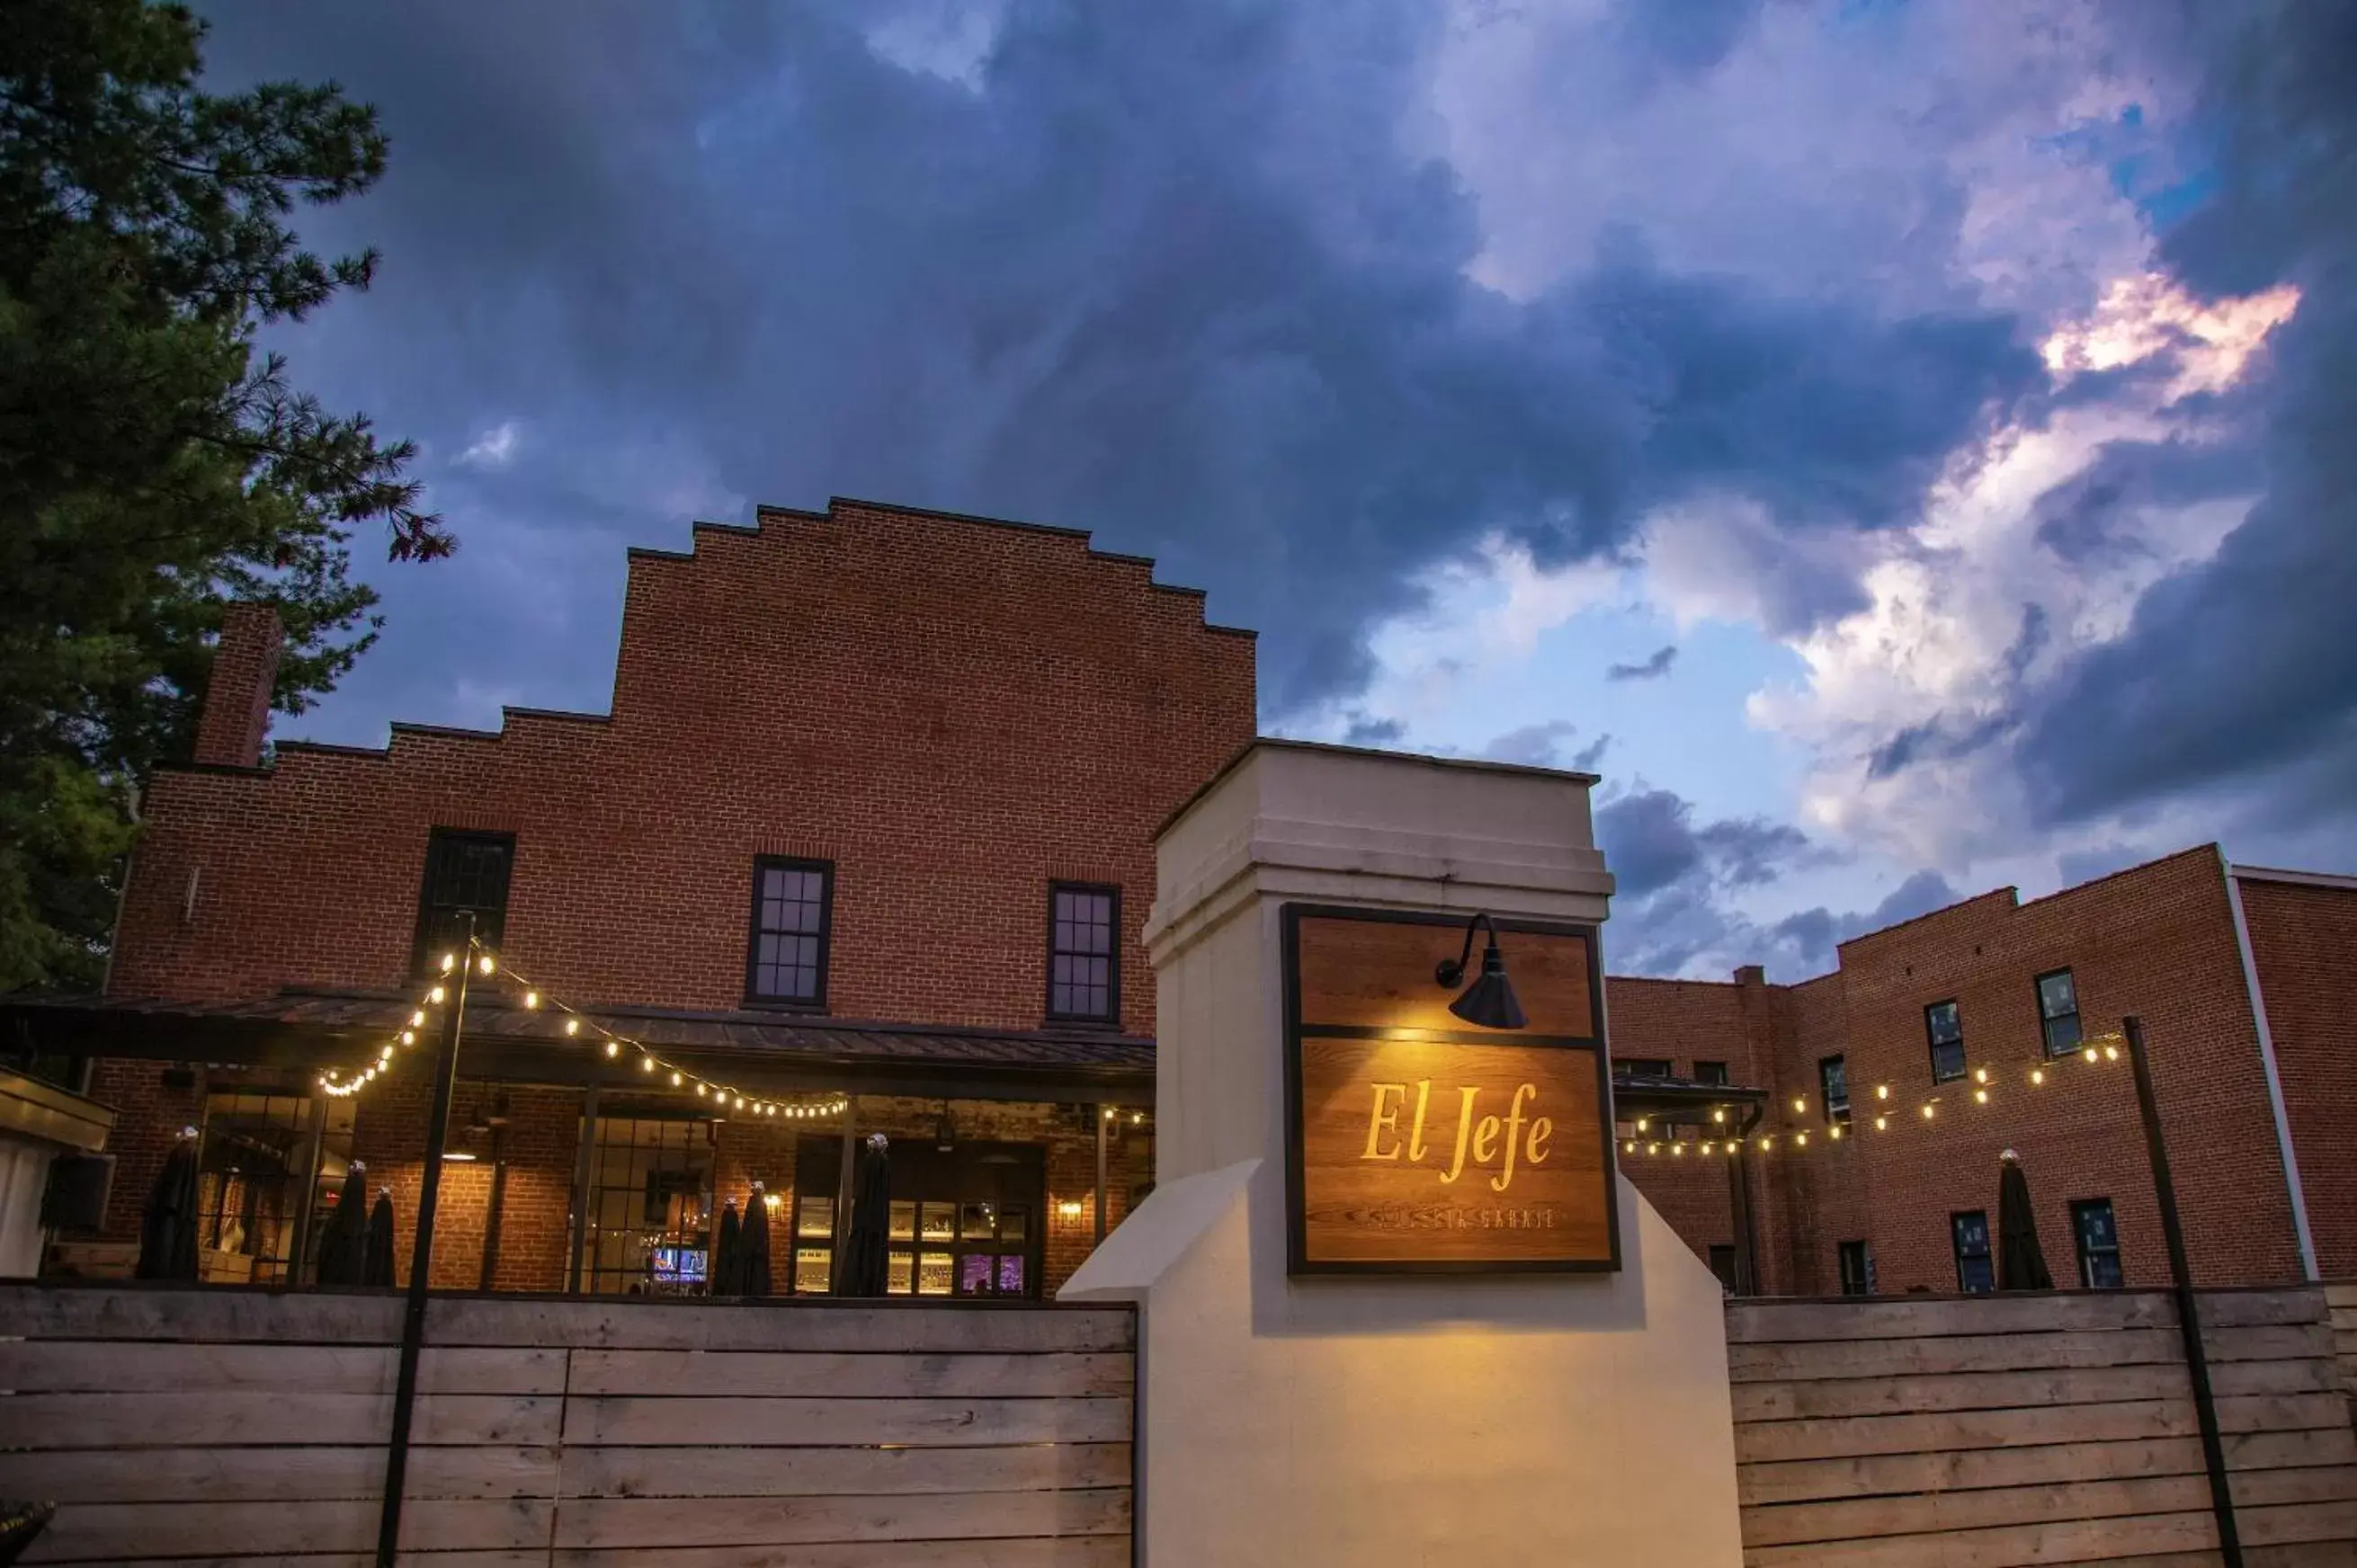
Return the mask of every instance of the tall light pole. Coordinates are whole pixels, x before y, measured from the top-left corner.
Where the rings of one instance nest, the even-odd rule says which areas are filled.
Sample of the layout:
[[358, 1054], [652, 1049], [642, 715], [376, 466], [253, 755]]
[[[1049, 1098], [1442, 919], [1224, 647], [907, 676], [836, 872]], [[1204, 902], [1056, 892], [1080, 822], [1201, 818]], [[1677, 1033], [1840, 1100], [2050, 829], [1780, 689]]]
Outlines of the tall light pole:
[[444, 983], [447, 991], [436, 1055], [435, 1081], [399, 1357], [393, 1424], [389, 1441], [376, 1561], [379, 1568], [395, 1568], [403, 1497], [414, 1406], [417, 1375], [427, 1306], [436, 1218], [469, 978], [479, 961], [473, 912], [465, 910], [454, 951], [457, 960]]

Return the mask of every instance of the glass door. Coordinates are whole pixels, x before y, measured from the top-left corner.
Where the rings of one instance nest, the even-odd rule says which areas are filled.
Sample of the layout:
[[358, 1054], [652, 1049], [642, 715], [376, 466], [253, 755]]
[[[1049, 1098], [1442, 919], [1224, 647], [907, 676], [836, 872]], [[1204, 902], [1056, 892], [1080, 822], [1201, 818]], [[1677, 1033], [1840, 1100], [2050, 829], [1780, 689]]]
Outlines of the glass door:
[[[1038, 1145], [979, 1143], [956, 1144], [945, 1152], [927, 1138], [891, 1143], [886, 1289], [889, 1294], [945, 1298], [1038, 1295], [1044, 1186], [1044, 1150]], [[794, 1290], [800, 1294], [826, 1294], [831, 1288], [841, 1144], [835, 1137], [804, 1136], [797, 1158]]]

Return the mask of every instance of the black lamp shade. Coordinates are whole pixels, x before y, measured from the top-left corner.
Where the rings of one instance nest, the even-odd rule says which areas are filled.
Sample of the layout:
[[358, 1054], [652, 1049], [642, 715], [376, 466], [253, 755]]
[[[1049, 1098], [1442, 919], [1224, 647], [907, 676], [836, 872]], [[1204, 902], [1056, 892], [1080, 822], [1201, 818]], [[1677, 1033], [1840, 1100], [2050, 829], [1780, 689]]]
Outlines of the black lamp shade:
[[[1450, 1013], [1480, 1027], [1512, 1031], [1525, 1027], [1527, 1019], [1506, 975], [1501, 954], [1493, 932], [1483, 953], [1481, 972], [1477, 980], [1449, 1004]], [[1439, 977], [1443, 985], [1453, 985], [1462, 974], [1461, 965], [1443, 963]]]

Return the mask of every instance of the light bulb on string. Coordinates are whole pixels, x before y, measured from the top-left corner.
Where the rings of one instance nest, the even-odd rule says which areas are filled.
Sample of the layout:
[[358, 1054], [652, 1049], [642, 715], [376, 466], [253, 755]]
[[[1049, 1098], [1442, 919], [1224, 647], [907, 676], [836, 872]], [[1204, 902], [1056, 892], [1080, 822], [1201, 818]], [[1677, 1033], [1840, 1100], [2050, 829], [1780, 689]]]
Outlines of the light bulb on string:
[[698, 1081], [695, 1086], [695, 1091], [699, 1098], [708, 1095], [708, 1086], [704, 1082]]
[[2097, 1047], [2093, 1044], [2088, 1044], [2082, 1053], [2085, 1060], [2092, 1064], [2098, 1060], [2098, 1054]]
[[1658, 1143], [1648, 1143], [1646, 1151], [1649, 1155], [1657, 1155], [1659, 1146]]
[[1975, 1082], [1985, 1085], [1989, 1081], [1989, 1073], [1987, 1068], [1982, 1068], [1975, 1070]]
[[1804, 1131], [1795, 1134], [1795, 1143], [1797, 1146], [1805, 1146], [1807, 1142], [1807, 1134]]
[[447, 992], [444, 986], [436, 984], [428, 992], [428, 1001], [432, 1004], [438, 1005], [446, 1000]]
[[683, 1086], [684, 1077], [679, 1072], [675, 1070], [671, 1075], [671, 1085], [675, 1088]]
[[1724, 1109], [1714, 1109], [1713, 1115], [1714, 1123], [1724, 1124], [1727, 1119], [1727, 1114]]
[[1890, 1093], [1889, 1084], [1878, 1085], [1877, 1091], [1878, 1100], [1888, 1101]]
[[478, 967], [480, 975], [489, 976], [494, 972], [495, 966], [494, 960], [487, 954], [479, 958]]
[[1986, 1089], [1977, 1089], [1975, 1092], [1975, 1102], [1984, 1105], [1989, 1103], [1989, 1094]]
[[642, 1054], [641, 1062], [642, 1070], [651, 1073], [656, 1070], [656, 1060], [651, 1054]]
[[2115, 1046], [2106, 1045], [2104, 1048], [2104, 1054], [2106, 1060], [2116, 1061], [2119, 1056], [2118, 1048]]
[[1647, 1118], [1640, 1117], [1636, 1122], [1636, 1130], [1641, 1133], [1648, 1130], [1649, 1122]]
[[2042, 1068], [2033, 1068], [2029, 1076], [2032, 1085], [2042, 1085], [2045, 1077]]
[[1796, 1096], [1793, 1101], [1793, 1109], [1796, 1114], [1804, 1114], [1806, 1111], [1806, 1101], [1804, 1097]]
[[609, 1058], [614, 1058], [619, 1056], [620, 1049], [620, 1045], [619, 1041], [609, 1039], [605, 1045], [605, 1054]]
[[523, 999], [523, 1005], [528, 1009], [537, 1009], [540, 1004], [540, 998], [537, 990], [528, 990], [525, 993]]
[[1921, 1108], [1921, 1114], [1925, 1120], [1932, 1119], [1935, 1113], [1935, 1109], [1933, 1105], [1927, 1103]]
[[1713, 1154], [1713, 1144], [1711, 1141], [1704, 1141], [1700, 1146], [1700, 1154], [1706, 1155]]
[[[456, 961], [455, 954], [446, 951], [439, 959], [439, 968], [441, 972], [446, 973], [449, 972], [455, 968]], [[439, 1000], [438, 991], [435, 999]]]
[[568, 1036], [576, 1036], [579, 1031], [580, 1024], [578, 1018], [568, 1018], [565, 1022], [564, 1033]]
[[1888, 1120], [1886, 1116], [1877, 1115], [1874, 1124], [1877, 1131], [1887, 1131], [1888, 1125]]
[[404, 1029], [399, 1036], [401, 1044], [405, 1047], [414, 1045], [415, 1036], [414, 1030]]
[[410, 1016], [409, 1023], [412, 1027], [422, 1026], [425, 1020], [425, 1011], [421, 1010], [414, 1010]]
[[1827, 1135], [1830, 1140], [1836, 1141], [1840, 1140], [1844, 1130], [1840, 1124], [1835, 1124], [1829, 1127]]

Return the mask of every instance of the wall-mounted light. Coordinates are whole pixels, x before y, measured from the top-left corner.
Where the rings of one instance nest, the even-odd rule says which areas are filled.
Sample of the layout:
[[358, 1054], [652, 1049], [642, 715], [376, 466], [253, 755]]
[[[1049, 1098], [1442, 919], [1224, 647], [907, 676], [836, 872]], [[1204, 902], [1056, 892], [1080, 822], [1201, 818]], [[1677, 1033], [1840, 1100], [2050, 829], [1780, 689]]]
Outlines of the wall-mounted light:
[[472, 1152], [461, 1150], [446, 1150], [442, 1156], [444, 1162], [457, 1163], [472, 1163], [478, 1161], [478, 1155]]
[[1480, 977], [1449, 1004], [1450, 1013], [1480, 1027], [1504, 1030], [1522, 1029], [1528, 1020], [1507, 978], [1494, 925], [1485, 912], [1469, 919], [1459, 960], [1441, 961], [1436, 968], [1436, 983], [1444, 989], [1455, 990], [1462, 982], [1476, 929], [1486, 929], [1488, 936]]
[[1057, 1211], [1060, 1217], [1066, 1219], [1077, 1219], [1083, 1214], [1083, 1206], [1079, 1200], [1066, 1199], [1059, 1202], [1057, 1206]]

